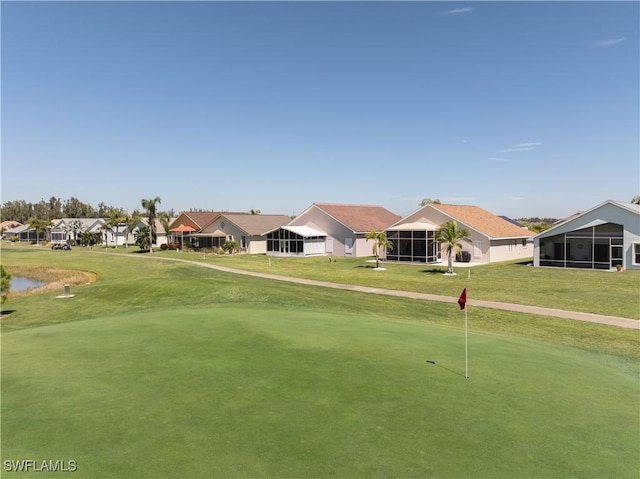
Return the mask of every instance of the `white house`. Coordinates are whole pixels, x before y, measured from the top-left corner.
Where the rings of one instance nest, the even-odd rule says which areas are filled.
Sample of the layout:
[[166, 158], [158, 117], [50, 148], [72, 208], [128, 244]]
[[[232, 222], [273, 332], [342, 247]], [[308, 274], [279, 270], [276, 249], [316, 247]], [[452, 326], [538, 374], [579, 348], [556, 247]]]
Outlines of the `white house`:
[[534, 266], [545, 266], [565, 268], [581, 268], [610, 270], [619, 265], [625, 269], [640, 269], [640, 205], [609, 200], [586, 211], [572, 216], [534, 237]]

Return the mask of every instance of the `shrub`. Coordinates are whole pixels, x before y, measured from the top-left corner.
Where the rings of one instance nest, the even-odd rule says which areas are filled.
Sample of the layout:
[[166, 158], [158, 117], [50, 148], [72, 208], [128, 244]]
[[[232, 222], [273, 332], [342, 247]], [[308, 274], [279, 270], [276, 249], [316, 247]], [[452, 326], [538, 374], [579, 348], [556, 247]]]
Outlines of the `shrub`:
[[230, 254], [231, 254], [238, 250], [239, 246], [238, 241], [228, 240], [222, 245], [222, 249]]
[[0, 266], [0, 304], [5, 302], [7, 298], [10, 288], [11, 278], [11, 274], [7, 271], [5, 269], [1, 264]]
[[14, 243], [18, 241], [19, 241], [19, 240], [18, 236], [14, 236], [16, 235], [12, 236], [9, 239], [10, 242]]

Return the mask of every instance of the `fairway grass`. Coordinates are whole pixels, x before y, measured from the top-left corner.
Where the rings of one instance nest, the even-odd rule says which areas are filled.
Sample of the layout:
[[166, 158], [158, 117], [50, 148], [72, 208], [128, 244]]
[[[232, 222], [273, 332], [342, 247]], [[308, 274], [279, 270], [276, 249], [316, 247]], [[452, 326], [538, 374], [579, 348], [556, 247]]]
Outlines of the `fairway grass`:
[[464, 342], [460, 329], [388, 319], [381, 315], [330, 312], [296, 305], [228, 304], [219, 306], [165, 307], [149, 311], [122, 312], [94, 319], [15, 331], [2, 337], [2, 460], [56, 459], [77, 461], [76, 478], [319, 477], [488, 477], [636, 478], [638, 471], [638, 366], [622, 358], [535, 340], [478, 332], [469, 333], [469, 380], [464, 379]]
[[[12, 297], [3, 305], [2, 328], [2, 461], [39, 460], [76, 461], [78, 478], [299, 478], [440, 477], [463, 478], [636, 478], [640, 465], [638, 390], [640, 347], [638, 330], [482, 308], [469, 310], [469, 380], [464, 380], [464, 316], [457, 305], [322, 288], [227, 273], [161, 259], [162, 255], [109, 255], [77, 248], [70, 252], [14, 247], [2, 251], [2, 264], [9, 269], [49, 268], [84, 272], [96, 281], [72, 286], [73, 298], [57, 300], [55, 291]], [[5, 469], [3, 477], [28, 477]], [[595, 291], [601, 286], [595, 283], [580, 288]]]

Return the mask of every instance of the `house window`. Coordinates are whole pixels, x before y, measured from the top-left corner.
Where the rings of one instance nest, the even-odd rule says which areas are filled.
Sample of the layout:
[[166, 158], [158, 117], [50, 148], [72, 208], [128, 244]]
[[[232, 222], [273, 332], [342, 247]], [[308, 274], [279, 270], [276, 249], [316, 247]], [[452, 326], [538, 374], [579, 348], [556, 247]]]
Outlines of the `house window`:
[[638, 265], [640, 265], [640, 243], [637, 243], [633, 244], [633, 264]]
[[352, 254], [353, 252], [353, 238], [346, 238], [345, 241], [345, 254]]
[[527, 244], [527, 239], [525, 238], [526, 239], [522, 239], [522, 247], [525, 248], [526, 248]]
[[474, 258], [481, 258], [482, 256], [482, 242], [479, 240], [474, 240], [473, 245], [473, 252]]
[[246, 236], [241, 236], [241, 248], [246, 249], [247, 247], [247, 241]]
[[333, 238], [331, 237], [327, 237], [326, 240], [326, 253], [332, 254], [333, 252]]

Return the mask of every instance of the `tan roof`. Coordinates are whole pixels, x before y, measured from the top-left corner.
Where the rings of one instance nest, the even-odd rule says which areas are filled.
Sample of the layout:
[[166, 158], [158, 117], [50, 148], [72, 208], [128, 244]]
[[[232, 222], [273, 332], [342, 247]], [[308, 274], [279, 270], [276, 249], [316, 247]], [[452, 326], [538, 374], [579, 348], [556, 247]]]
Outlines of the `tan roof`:
[[284, 215], [266, 215], [260, 214], [256, 215], [246, 214], [223, 214], [222, 216], [250, 235], [261, 235], [285, 225], [291, 221], [291, 217]]
[[476, 206], [437, 204], [430, 204], [426, 207], [432, 207], [441, 211], [457, 221], [486, 235], [491, 238], [531, 237], [533, 233], [527, 229], [519, 227], [483, 209]]
[[320, 203], [314, 203], [315, 206], [321, 209], [334, 218], [348, 227], [355, 232], [382, 231], [401, 219], [401, 217], [380, 206], [366, 205], [353, 205]]
[[0, 227], [1, 229], [12, 228], [18, 226], [22, 226], [22, 223], [21, 223], [17, 221], [7, 220], [9, 221], [3, 221], [0, 223]]
[[[205, 212], [196, 212], [187, 211], [183, 212], [174, 221], [175, 223], [178, 219], [186, 225], [187, 224], [192, 223], [192, 226], [199, 230], [204, 228], [217, 219], [221, 215], [226, 213], [224, 212], [215, 212], [211, 211]], [[232, 214], [241, 214], [248, 215], [248, 213], [234, 213]], [[184, 221], [183, 216], [191, 221]], [[178, 226], [172, 223], [170, 227]]]

